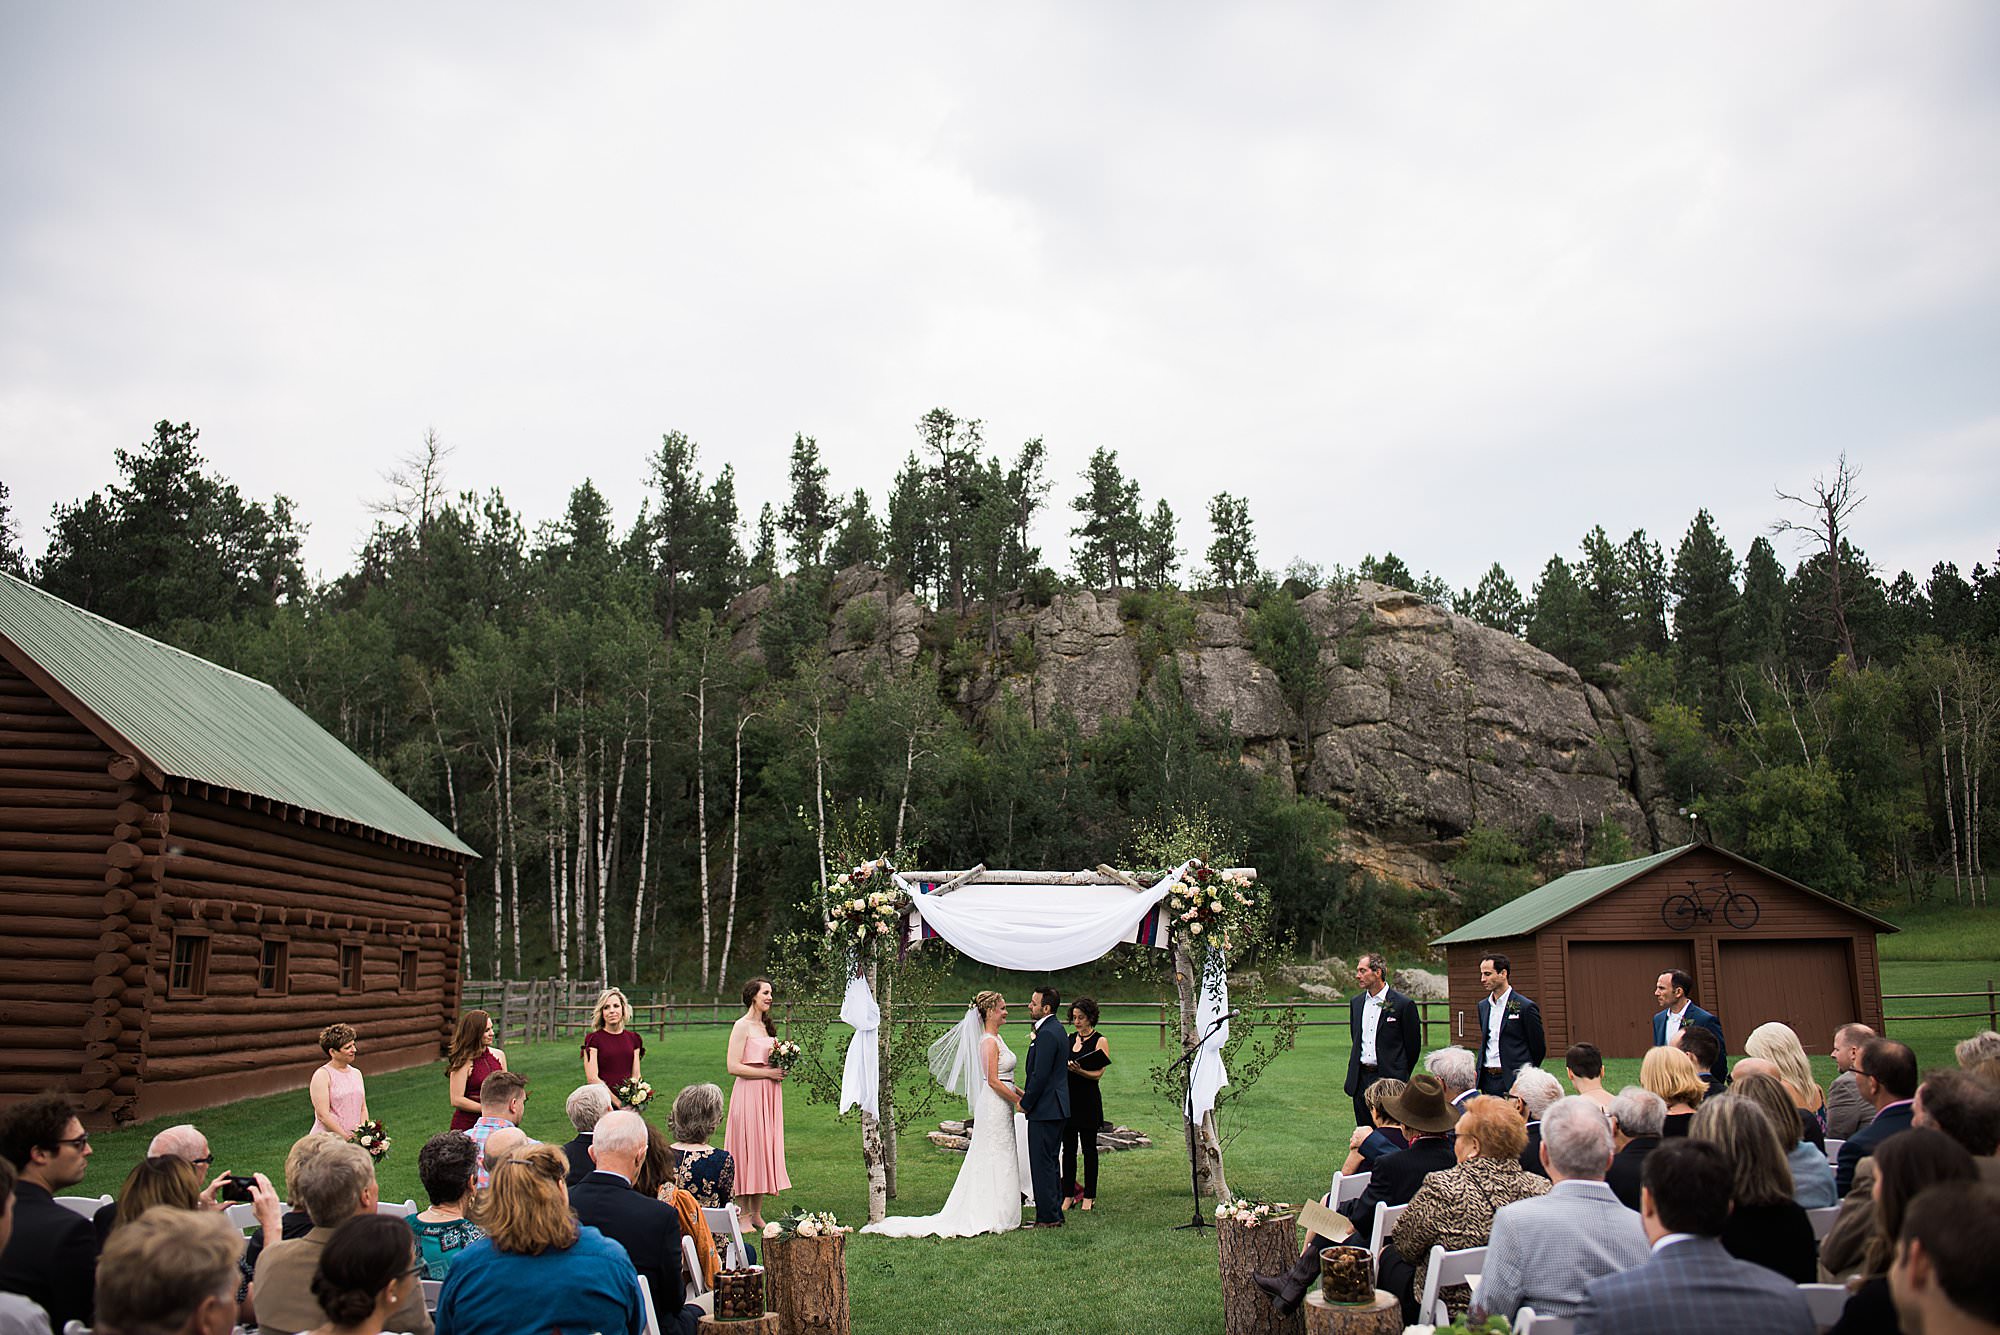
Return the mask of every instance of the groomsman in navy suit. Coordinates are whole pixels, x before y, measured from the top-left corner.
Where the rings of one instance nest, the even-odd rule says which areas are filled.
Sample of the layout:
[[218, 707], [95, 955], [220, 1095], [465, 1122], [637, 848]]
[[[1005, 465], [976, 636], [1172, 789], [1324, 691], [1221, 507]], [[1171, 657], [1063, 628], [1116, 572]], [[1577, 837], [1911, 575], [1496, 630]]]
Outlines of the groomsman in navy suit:
[[1365, 1090], [1378, 1079], [1390, 1078], [1406, 1082], [1414, 1070], [1422, 1035], [1420, 1014], [1413, 1000], [1387, 986], [1385, 963], [1380, 953], [1363, 954], [1354, 975], [1363, 990], [1350, 1000], [1350, 1058], [1343, 1091], [1352, 1097], [1357, 1127], [1373, 1124], [1364, 1099]]
[[1511, 962], [1505, 954], [1495, 952], [1480, 959], [1480, 979], [1489, 996], [1477, 1004], [1481, 1033], [1478, 1089], [1484, 1094], [1504, 1096], [1511, 1090], [1516, 1073], [1522, 1065], [1539, 1066], [1546, 1054], [1544, 1027], [1536, 1002], [1511, 988]]
[[1653, 1046], [1668, 1046], [1679, 1031], [1695, 1027], [1706, 1028], [1712, 1033], [1721, 1049], [1721, 1055], [1716, 1068], [1718, 1074], [1727, 1070], [1726, 1044], [1718, 1017], [1697, 1005], [1690, 999], [1694, 980], [1686, 971], [1675, 969], [1659, 975], [1656, 981], [1655, 997], [1661, 1008], [1653, 1017]]

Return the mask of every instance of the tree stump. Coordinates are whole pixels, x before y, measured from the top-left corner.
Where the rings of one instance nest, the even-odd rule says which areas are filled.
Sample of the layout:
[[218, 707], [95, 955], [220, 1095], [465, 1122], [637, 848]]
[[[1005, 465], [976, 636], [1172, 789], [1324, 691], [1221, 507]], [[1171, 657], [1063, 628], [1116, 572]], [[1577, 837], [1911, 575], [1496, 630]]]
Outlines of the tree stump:
[[1306, 1335], [1400, 1335], [1404, 1328], [1400, 1301], [1393, 1295], [1380, 1290], [1375, 1291], [1373, 1303], [1367, 1306], [1330, 1304], [1317, 1288], [1307, 1292], [1303, 1309]]
[[769, 1302], [778, 1319], [779, 1335], [850, 1335], [851, 1328], [844, 1260], [845, 1235], [838, 1234], [813, 1238], [774, 1238], [766, 1241], [766, 1279]]
[[1283, 1315], [1254, 1280], [1254, 1275], [1284, 1272], [1300, 1259], [1294, 1214], [1276, 1215], [1253, 1227], [1227, 1218], [1217, 1221], [1219, 1268], [1222, 1288], [1226, 1335], [1303, 1335], [1300, 1315]]
[[779, 1315], [775, 1312], [766, 1312], [763, 1316], [753, 1319], [723, 1320], [704, 1314], [698, 1319], [697, 1330], [703, 1335], [778, 1335], [781, 1329]]

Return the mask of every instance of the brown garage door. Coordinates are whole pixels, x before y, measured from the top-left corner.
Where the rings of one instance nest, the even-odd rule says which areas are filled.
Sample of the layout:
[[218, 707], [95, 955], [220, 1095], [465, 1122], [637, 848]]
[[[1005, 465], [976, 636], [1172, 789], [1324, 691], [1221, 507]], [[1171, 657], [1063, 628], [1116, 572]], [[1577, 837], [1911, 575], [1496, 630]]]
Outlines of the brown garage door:
[[[1568, 1030], [1571, 1040], [1596, 1043], [1605, 1057], [1641, 1057], [1652, 1045], [1651, 1019], [1656, 1007], [1652, 989], [1659, 974], [1677, 968], [1694, 973], [1694, 945], [1690, 939], [1660, 941], [1572, 941], [1567, 945]], [[1551, 1051], [1551, 1059], [1559, 1063], [1561, 1054]]]
[[1827, 1054], [1833, 1030], [1861, 1014], [1854, 992], [1849, 940], [1724, 940], [1719, 941], [1720, 1017], [1733, 1054], [1740, 1052], [1749, 1031], [1769, 1020], [1783, 1021], [1797, 1033], [1809, 1053]]

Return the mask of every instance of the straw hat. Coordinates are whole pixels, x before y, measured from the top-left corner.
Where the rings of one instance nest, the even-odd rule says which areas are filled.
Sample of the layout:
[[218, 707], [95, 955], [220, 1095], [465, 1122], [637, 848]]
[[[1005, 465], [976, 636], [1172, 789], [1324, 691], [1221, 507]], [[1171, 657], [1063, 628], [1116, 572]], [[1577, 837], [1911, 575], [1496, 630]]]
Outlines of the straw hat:
[[1442, 1081], [1428, 1072], [1420, 1072], [1413, 1075], [1402, 1092], [1384, 1102], [1384, 1111], [1403, 1127], [1419, 1133], [1438, 1133], [1448, 1131], [1455, 1127], [1459, 1114], [1449, 1103]]

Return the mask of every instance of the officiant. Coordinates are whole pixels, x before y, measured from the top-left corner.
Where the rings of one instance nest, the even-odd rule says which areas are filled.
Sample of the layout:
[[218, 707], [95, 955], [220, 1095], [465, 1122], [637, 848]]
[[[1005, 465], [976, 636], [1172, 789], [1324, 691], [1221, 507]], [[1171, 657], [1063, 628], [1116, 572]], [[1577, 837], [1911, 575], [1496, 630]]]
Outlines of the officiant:
[[[1098, 1130], [1105, 1123], [1100, 1082], [1110, 1060], [1107, 1037], [1097, 1030], [1100, 1008], [1093, 998], [1079, 996], [1069, 1007], [1072, 1031], [1067, 1069], [1071, 1111], [1066, 1125], [1062, 1162], [1062, 1190], [1068, 1202], [1085, 1210], [1093, 1210], [1098, 1178]], [[1079, 1182], [1079, 1157], [1083, 1176]]]

